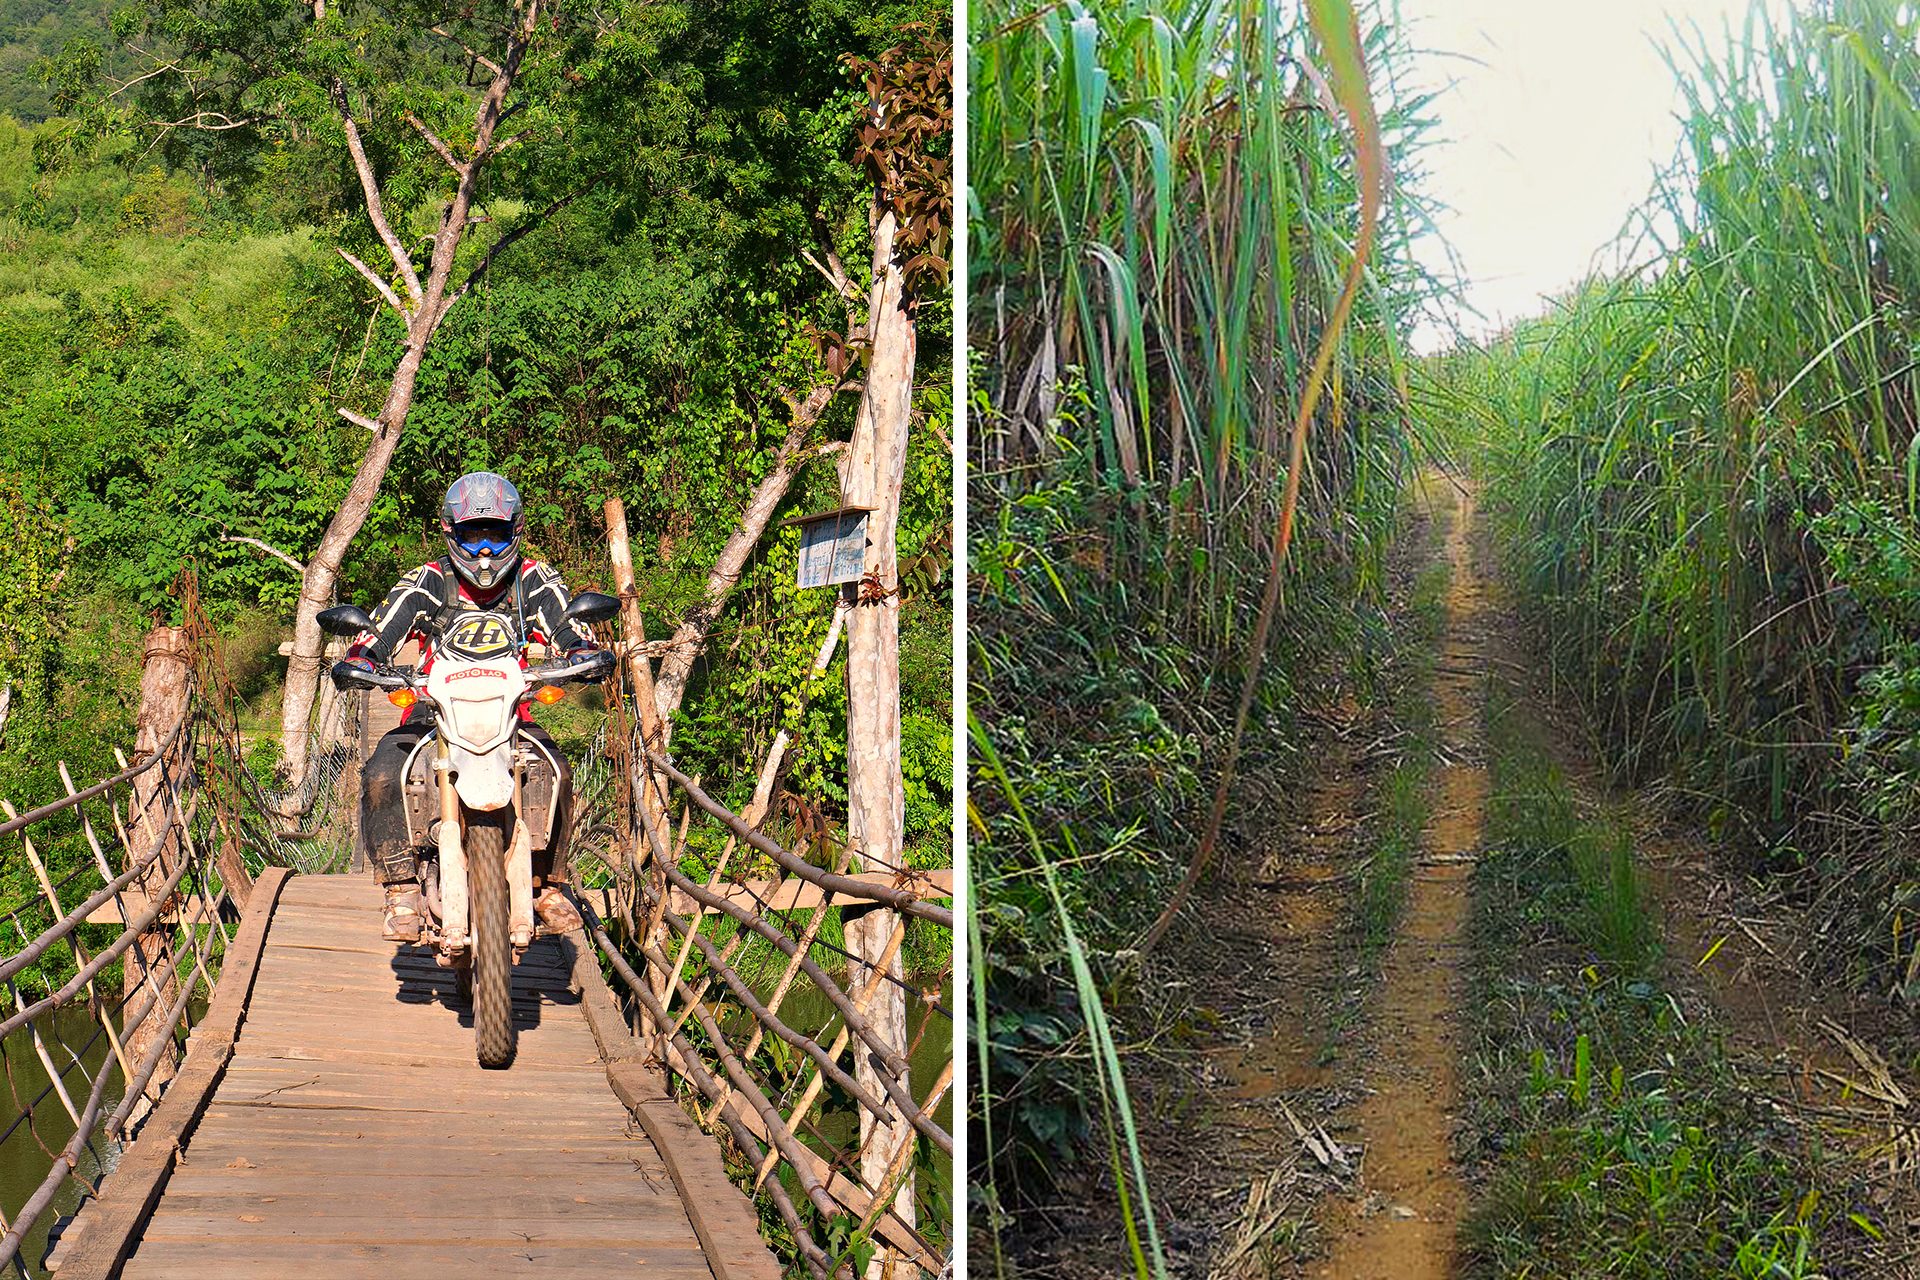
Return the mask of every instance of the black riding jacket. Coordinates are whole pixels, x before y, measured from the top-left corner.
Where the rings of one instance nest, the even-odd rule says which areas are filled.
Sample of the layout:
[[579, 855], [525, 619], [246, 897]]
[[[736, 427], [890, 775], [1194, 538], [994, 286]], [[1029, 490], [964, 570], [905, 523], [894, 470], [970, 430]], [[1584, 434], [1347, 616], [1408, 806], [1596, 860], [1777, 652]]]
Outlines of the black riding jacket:
[[529, 641], [535, 638], [562, 652], [594, 644], [591, 635], [563, 616], [571, 597], [559, 574], [547, 563], [524, 558], [516, 575], [490, 592], [480, 595], [455, 573], [444, 559], [420, 566], [401, 577], [372, 616], [375, 631], [361, 634], [349, 651], [348, 658], [369, 658], [384, 666], [411, 635], [422, 639], [425, 669], [432, 659], [432, 645], [438, 638], [435, 620], [444, 610], [471, 611], [479, 609], [513, 612], [517, 598]]

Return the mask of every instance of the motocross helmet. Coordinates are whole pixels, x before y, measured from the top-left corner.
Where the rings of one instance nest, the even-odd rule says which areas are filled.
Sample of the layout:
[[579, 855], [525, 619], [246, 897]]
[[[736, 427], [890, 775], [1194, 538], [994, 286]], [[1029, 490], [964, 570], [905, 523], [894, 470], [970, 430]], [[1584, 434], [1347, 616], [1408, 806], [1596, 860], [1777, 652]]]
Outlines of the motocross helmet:
[[441, 509], [441, 527], [446, 540], [449, 558], [457, 574], [472, 586], [488, 590], [511, 578], [520, 565], [523, 524], [523, 510], [520, 496], [511, 482], [494, 472], [472, 472], [461, 477], [449, 488]]

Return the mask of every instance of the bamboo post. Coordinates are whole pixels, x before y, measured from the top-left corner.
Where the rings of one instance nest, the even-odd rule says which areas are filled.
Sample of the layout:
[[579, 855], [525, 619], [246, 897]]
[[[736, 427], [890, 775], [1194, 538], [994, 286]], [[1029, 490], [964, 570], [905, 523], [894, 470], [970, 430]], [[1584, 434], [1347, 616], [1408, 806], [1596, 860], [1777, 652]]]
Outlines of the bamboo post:
[[[657, 707], [652, 666], [642, 647], [646, 644], [644, 617], [639, 602], [623, 500], [617, 495], [607, 498], [603, 507], [616, 594], [620, 600], [624, 663], [628, 686], [633, 690], [642, 741], [647, 749], [664, 750], [665, 739]], [[641, 822], [665, 844], [669, 830], [665, 801], [668, 791], [643, 750], [637, 761], [643, 779], [636, 801]], [[664, 928], [655, 919], [641, 945], [664, 950], [668, 944]], [[664, 1007], [669, 990], [665, 974], [649, 974], [649, 983]], [[635, 875], [639, 874], [639, 860], [629, 851]], [[642, 1020], [644, 1025], [648, 1017], [643, 1007]]]
[[[187, 710], [192, 660], [186, 630], [161, 624], [146, 636], [134, 752], [136, 763], [151, 757]], [[175, 1002], [178, 984], [163, 917], [125, 956], [123, 990], [129, 999], [141, 988], [150, 984], [162, 1008]], [[174, 758], [134, 778], [129, 828], [156, 834], [172, 825], [172, 781]], [[159, 857], [130, 886], [138, 897], [156, 898], [176, 868], [182, 853], [177, 831], [168, 831]], [[145, 1060], [158, 1036], [167, 1034], [163, 1020], [155, 1019], [136, 1028], [126, 1045], [127, 1056], [136, 1063]], [[177, 1052], [170, 1046], [164, 1050], [145, 1088], [145, 1098], [154, 1103], [177, 1070]], [[169, 752], [170, 758], [183, 755], [188, 738], [182, 733]], [[129, 860], [134, 851], [130, 842], [127, 846]]]

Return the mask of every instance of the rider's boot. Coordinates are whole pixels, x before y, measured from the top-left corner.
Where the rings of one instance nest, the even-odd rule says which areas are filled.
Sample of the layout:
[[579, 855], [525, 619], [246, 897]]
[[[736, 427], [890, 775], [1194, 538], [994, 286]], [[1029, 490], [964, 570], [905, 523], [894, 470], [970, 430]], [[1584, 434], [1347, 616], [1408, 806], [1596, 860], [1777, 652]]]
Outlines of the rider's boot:
[[421, 939], [424, 921], [424, 905], [417, 882], [398, 882], [386, 884], [386, 912], [382, 937], [389, 941], [417, 942]]
[[535, 899], [534, 908], [541, 922], [549, 929], [558, 932], [566, 932], [582, 928], [584, 923], [582, 916], [563, 892], [557, 883], [549, 883], [545, 890]]

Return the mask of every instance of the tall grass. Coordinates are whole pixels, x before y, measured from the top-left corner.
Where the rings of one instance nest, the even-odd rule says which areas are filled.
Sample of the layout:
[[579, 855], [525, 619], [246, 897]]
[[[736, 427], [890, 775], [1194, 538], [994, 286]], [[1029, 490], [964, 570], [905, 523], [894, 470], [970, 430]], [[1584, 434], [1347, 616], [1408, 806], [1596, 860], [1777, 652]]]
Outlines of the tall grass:
[[[973, 1119], [975, 1221], [1010, 1223], [1061, 1162], [1106, 1146], [1136, 1269], [1156, 1269], [1146, 1177], [1126, 1104], [1123, 1048], [1105, 1010], [1137, 980], [1128, 961], [1195, 848], [1202, 786], [1249, 722], [1247, 764], [1280, 775], [1298, 765], [1294, 714], [1332, 655], [1378, 650], [1380, 564], [1412, 447], [1397, 334], [1432, 287], [1407, 250], [1424, 212], [1403, 180], [1366, 252], [1357, 252], [1369, 168], [1354, 158], [1376, 142], [1397, 174], [1421, 145], [1424, 101], [1392, 91], [1405, 51], [1378, 10], [1356, 23], [1348, 4], [1139, 0], [1109, 6], [992, 0], [971, 9], [970, 344], [973, 350], [971, 706], [976, 718], [974, 828], [976, 1042], [984, 1046]], [[1299, 484], [1298, 553], [1287, 565], [1272, 642], [1250, 653], [1290, 474]], [[1317, 350], [1330, 332], [1322, 398], [1306, 395]], [[1354, 87], [1371, 81], [1375, 123], [1351, 106]], [[1298, 469], [1287, 463], [1291, 438], [1308, 444]], [[1351, 32], [1349, 57], [1323, 33]]]
[[1843, 930], [1854, 975], [1886, 990], [1912, 957], [1896, 948], [1903, 878], [1896, 853], [1913, 824], [1920, 751], [1920, 541], [1920, 452], [1915, 402], [1920, 320], [1920, 15], [1890, 0], [1823, 0], [1776, 24], [1757, 6], [1723, 54], [1696, 36], [1677, 39], [1671, 60], [1687, 98], [1684, 151], [1640, 212], [1639, 269], [1576, 289], [1543, 318], [1519, 325], [1484, 351], [1452, 356], [1441, 369], [1454, 411], [1477, 418], [1490, 446], [1494, 495], [1507, 520], [1518, 580], [1545, 617], [1557, 673], [1577, 686], [1628, 769], [1671, 772], [1713, 829], [1765, 854], [1777, 869], [1812, 868], [1806, 892]]
[[[1264, 535], [1284, 469], [1286, 428], [1351, 255], [1358, 177], [1305, 9], [1296, 4], [1133, 3], [1095, 8], [999, 1], [974, 8], [970, 321], [991, 413], [980, 460], [1010, 488], [1033, 482], [1064, 447], [1087, 450], [1097, 473], [1164, 494], [1193, 553], [1181, 580], [1158, 583], [1155, 601], [1169, 629], [1194, 623], [1208, 640], [1232, 639], [1253, 620], [1222, 595], [1233, 571], [1216, 556]], [[1336, 348], [1318, 446], [1302, 479], [1309, 495], [1302, 518], [1315, 537], [1361, 559], [1376, 576], [1380, 536], [1394, 509], [1409, 426], [1399, 398], [1398, 325], [1431, 288], [1406, 251], [1424, 208], [1402, 187], [1388, 212], [1344, 342]], [[1425, 99], [1384, 104], [1378, 126], [1395, 171], [1422, 145]], [[1372, 23], [1363, 42], [1378, 94], [1405, 53], [1387, 25]], [[1059, 438], [1059, 385], [1076, 369], [1092, 413], [1070, 439]], [[1137, 518], [1112, 524], [1116, 552], [1160, 529]]]

